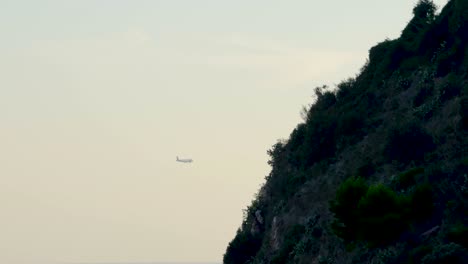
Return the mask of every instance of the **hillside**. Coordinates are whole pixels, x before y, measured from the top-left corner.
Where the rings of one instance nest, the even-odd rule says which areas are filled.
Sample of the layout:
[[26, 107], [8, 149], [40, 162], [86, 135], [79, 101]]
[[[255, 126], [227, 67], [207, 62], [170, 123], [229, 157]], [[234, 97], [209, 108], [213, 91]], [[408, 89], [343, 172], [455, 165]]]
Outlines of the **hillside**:
[[430, 0], [420, 0], [413, 10], [413, 17], [397, 39], [383, 41], [370, 49], [368, 61], [357, 75], [342, 82], [334, 89], [320, 87], [316, 89], [316, 101], [304, 114], [305, 121], [297, 125], [287, 140], [279, 141], [269, 150], [271, 171], [252, 203], [245, 211], [244, 219], [236, 235], [228, 245], [224, 258], [225, 264], [258, 263], [468, 263], [468, 39], [468, 0], [451, 0], [437, 15], [435, 5]]

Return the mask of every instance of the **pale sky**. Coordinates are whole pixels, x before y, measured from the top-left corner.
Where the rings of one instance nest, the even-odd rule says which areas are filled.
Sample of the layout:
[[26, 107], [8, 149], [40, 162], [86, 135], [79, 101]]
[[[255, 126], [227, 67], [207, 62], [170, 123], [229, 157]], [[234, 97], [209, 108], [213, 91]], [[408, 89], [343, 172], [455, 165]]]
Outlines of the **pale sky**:
[[[285, 138], [300, 121], [301, 106], [311, 103], [314, 87], [324, 84], [333, 85], [356, 74], [366, 60], [368, 49], [385, 38], [396, 38], [412, 16], [411, 11], [416, 1], [400, 0], [319, 1], [315, 0], [275, 1], [170, 0], [164, 1], [72, 0], [0, 0], [0, 263], [19, 264], [97, 262], [188, 261], [221, 261], [223, 253], [242, 221], [242, 211], [250, 202], [269, 172], [267, 151], [278, 139]], [[175, 163], [175, 155], [195, 159], [193, 164]], [[435, 1], [440, 7], [446, 0]]]

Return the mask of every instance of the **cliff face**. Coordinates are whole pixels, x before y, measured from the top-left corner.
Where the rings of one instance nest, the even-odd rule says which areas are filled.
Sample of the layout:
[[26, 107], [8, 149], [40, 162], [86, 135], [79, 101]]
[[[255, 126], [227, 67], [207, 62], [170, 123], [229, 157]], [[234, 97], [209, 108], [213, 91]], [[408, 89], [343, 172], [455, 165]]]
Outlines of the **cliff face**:
[[246, 211], [244, 220], [235, 237], [230, 243], [224, 256], [224, 263], [468, 263], [468, 44], [468, 0], [451, 0], [437, 16], [433, 3], [427, 0], [421, 0], [413, 10], [414, 16], [397, 40], [386, 40], [371, 48], [368, 61], [357, 76], [344, 81], [333, 90], [323, 87], [316, 89], [317, 100], [305, 114], [305, 122], [297, 125], [288, 140], [277, 142], [268, 152], [272, 169], [263, 186]]

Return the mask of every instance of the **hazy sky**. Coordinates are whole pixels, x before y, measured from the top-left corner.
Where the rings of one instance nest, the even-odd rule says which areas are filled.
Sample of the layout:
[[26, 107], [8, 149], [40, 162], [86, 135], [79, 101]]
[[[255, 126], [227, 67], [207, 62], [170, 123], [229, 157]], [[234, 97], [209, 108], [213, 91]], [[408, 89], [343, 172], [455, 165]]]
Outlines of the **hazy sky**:
[[[315, 0], [275, 1], [170, 0], [164, 1], [72, 0], [0, 0], [0, 263], [28, 263], [140, 261], [221, 261], [225, 248], [241, 224], [242, 210], [248, 205], [269, 171], [266, 152], [279, 138], [286, 138], [300, 120], [300, 108], [312, 102], [313, 88], [323, 84], [333, 85], [356, 74], [365, 61], [368, 49], [385, 38], [396, 38], [412, 16], [411, 11], [416, 1], [401, 0], [319, 1]], [[193, 164], [175, 163], [175, 155], [194, 158]], [[447, 0], [435, 1], [440, 6]]]

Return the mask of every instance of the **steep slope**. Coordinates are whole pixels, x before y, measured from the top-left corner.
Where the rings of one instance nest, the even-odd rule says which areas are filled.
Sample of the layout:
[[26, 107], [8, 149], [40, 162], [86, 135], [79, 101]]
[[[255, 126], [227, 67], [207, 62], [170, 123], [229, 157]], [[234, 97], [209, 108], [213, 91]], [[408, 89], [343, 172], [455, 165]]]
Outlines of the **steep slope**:
[[258, 194], [246, 211], [244, 220], [235, 237], [230, 243], [224, 256], [224, 263], [468, 263], [468, 42], [468, 0], [451, 0], [436, 16], [434, 4], [428, 0], [421, 0], [413, 10], [414, 16], [398, 39], [384, 41], [370, 49], [368, 61], [357, 76], [342, 82], [333, 90], [323, 87], [316, 89], [317, 101], [307, 110], [305, 123], [298, 124], [287, 141], [279, 141], [269, 150], [271, 170]]

